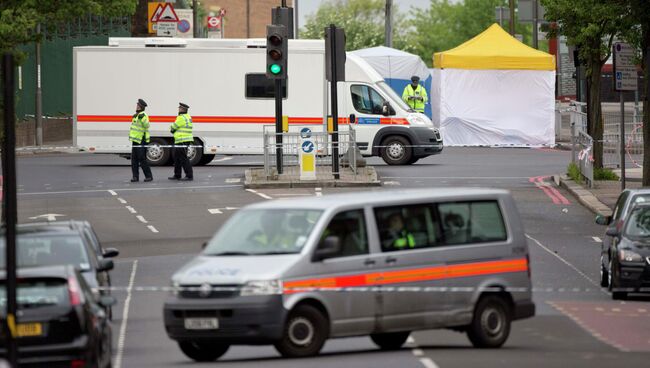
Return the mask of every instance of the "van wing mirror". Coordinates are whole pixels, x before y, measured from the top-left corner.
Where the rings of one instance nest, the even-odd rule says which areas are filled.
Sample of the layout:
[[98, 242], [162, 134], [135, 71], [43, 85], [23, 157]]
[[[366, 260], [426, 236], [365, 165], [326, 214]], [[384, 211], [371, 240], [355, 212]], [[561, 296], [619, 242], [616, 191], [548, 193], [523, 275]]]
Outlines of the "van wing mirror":
[[113, 270], [114, 266], [114, 264], [112, 260], [108, 259], [102, 259], [101, 261], [100, 259], [97, 269], [97, 271], [101, 272], [105, 272]]
[[102, 256], [105, 258], [113, 258], [118, 256], [120, 251], [115, 248], [106, 248], [103, 252]]
[[396, 113], [394, 109], [388, 101], [386, 101], [383, 103], [382, 110], [382, 114], [385, 116], [391, 116], [396, 114], [394, 113]]
[[330, 258], [339, 254], [341, 250], [340, 238], [337, 236], [327, 236], [320, 244], [318, 248], [315, 252], [312, 258], [312, 261], [317, 262], [325, 259]]
[[619, 236], [620, 232], [619, 231], [616, 227], [611, 227], [606, 230], [606, 235], [611, 237], [615, 237]]
[[355, 124], [356, 122], [356, 118], [355, 114], [350, 114], [349, 119], [349, 123], [351, 124]]
[[597, 215], [595, 220], [596, 224], [603, 225], [609, 225], [611, 222], [612, 218], [611, 216]]

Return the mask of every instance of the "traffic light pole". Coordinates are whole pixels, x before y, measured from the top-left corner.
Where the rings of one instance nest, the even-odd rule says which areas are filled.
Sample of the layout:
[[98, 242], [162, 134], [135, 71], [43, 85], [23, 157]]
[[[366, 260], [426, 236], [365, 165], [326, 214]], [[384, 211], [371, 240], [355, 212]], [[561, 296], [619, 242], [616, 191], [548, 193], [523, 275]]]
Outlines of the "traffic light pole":
[[283, 139], [282, 135], [283, 131], [282, 126], [282, 79], [275, 79], [275, 120], [276, 142], [276, 165], [278, 174], [283, 174]]
[[335, 31], [336, 27], [332, 24], [330, 26], [331, 35], [330, 40], [331, 58], [329, 61], [331, 64], [332, 77], [330, 82], [331, 84], [331, 103], [332, 125], [333, 129], [332, 136], [332, 171], [335, 179], [340, 179], [339, 168], [339, 149], [338, 142], [339, 144], [338, 127], [338, 103], [337, 88], [338, 84], [337, 75], [338, 77], [337, 70], [336, 40]]
[[5, 333], [7, 345], [7, 358], [11, 367], [17, 368], [17, 346], [14, 334], [16, 323], [15, 317], [17, 309], [16, 292], [17, 281], [16, 276], [16, 227], [17, 209], [16, 186], [15, 147], [15, 113], [14, 108], [15, 104], [14, 97], [15, 86], [14, 73], [14, 60], [13, 55], [5, 53], [2, 60], [2, 76], [4, 111], [4, 140], [2, 146], [3, 195], [5, 208], [6, 260], [6, 295], [7, 299]]

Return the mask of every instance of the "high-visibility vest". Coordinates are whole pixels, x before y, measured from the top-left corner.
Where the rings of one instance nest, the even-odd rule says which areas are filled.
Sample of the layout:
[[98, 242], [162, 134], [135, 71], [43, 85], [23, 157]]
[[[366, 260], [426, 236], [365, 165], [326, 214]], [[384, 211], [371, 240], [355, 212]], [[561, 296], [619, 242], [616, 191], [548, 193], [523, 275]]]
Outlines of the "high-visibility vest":
[[178, 115], [175, 121], [171, 126], [171, 132], [173, 133], [174, 139], [175, 144], [189, 142], [193, 142], [192, 126], [192, 118], [188, 113]]
[[394, 243], [394, 247], [397, 248], [404, 248], [408, 246], [410, 248], [414, 248], [415, 246], [415, 240], [412, 234], [409, 233], [405, 231], [400, 232], [400, 237], [395, 240]]
[[[425, 105], [428, 100], [427, 91], [420, 85], [414, 90], [411, 84], [406, 86], [403, 92], [402, 99], [406, 102], [408, 106], [417, 111], [423, 113], [425, 109]], [[416, 99], [409, 99], [409, 97], [422, 97], [422, 100]]]
[[132, 123], [130, 127], [129, 138], [130, 141], [138, 144], [142, 144], [143, 138], [145, 143], [150, 143], [150, 136], [149, 129], [150, 125], [148, 116], [145, 112], [141, 112], [133, 115], [132, 119]]

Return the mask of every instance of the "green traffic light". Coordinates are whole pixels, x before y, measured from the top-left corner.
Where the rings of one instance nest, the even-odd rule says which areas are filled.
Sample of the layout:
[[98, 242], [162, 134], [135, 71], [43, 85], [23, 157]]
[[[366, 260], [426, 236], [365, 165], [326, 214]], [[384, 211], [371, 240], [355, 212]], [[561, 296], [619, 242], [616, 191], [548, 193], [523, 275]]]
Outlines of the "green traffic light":
[[270, 67], [270, 72], [273, 74], [278, 74], [280, 73], [282, 69], [280, 65], [276, 64], [272, 64]]

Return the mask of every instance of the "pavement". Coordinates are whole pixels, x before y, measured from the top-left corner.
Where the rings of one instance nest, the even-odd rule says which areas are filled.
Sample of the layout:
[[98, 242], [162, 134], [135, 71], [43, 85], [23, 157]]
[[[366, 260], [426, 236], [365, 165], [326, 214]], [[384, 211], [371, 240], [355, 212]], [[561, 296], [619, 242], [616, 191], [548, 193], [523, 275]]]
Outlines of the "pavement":
[[114, 308], [114, 367], [150, 367], [215, 366], [190, 362], [166, 335], [162, 321], [162, 306], [168, 294], [155, 288], [169, 286], [170, 275], [200, 252], [201, 247], [239, 208], [262, 201], [369, 190], [385, 196], [387, 190], [404, 188], [489, 187], [508, 189], [514, 197], [529, 240], [532, 278], [537, 314], [534, 318], [514, 322], [510, 338], [502, 349], [474, 349], [464, 334], [446, 330], [415, 331], [403, 349], [392, 352], [380, 352], [366, 336], [329, 340], [320, 356], [306, 359], [283, 359], [271, 346], [233, 346], [216, 365], [228, 367], [386, 367], [420, 368], [440, 367], [610, 367], [616, 365], [645, 366], [650, 359], [650, 298], [638, 295], [627, 301], [613, 301], [608, 293], [598, 286], [601, 226], [594, 224], [592, 212], [573, 197], [569, 190], [555, 185], [551, 178], [554, 173], [563, 172], [571, 152], [549, 149], [449, 147], [443, 154], [424, 159], [411, 166], [388, 166], [376, 157], [368, 160], [382, 180], [382, 188], [291, 188], [245, 189], [243, 173], [246, 168], [262, 166], [263, 158], [258, 156], [219, 156], [208, 166], [195, 168], [195, 182], [168, 182], [172, 167], [153, 167], [154, 182], [130, 183], [130, 161], [114, 156], [83, 153], [71, 155], [34, 155], [19, 157], [17, 165], [19, 223], [39, 221], [52, 214], [59, 220], [84, 219], [90, 221], [104, 246], [120, 248], [112, 276], [113, 285], [124, 289], [114, 293], [119, 302]]

